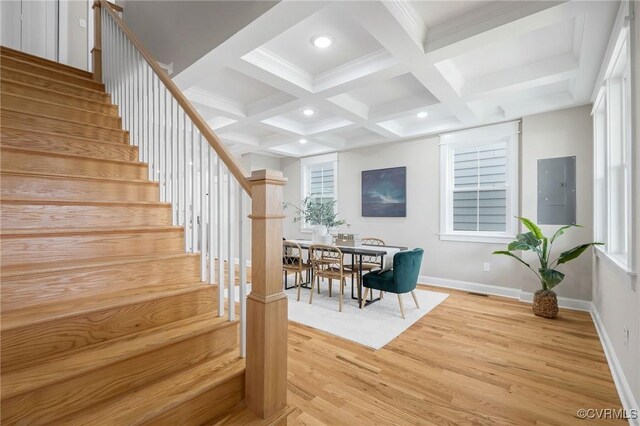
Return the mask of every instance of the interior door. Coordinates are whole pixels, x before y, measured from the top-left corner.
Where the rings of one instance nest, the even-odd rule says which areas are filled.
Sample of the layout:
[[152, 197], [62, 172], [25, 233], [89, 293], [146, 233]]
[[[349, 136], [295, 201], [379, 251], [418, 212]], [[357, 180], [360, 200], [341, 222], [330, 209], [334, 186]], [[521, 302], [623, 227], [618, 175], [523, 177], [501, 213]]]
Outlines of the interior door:
[[58, 60], [58, 0], [1, 0], [0, 5], [1, 22], [2, 24], [1, 41], [3, 45], [38, 56], [53, 60]]

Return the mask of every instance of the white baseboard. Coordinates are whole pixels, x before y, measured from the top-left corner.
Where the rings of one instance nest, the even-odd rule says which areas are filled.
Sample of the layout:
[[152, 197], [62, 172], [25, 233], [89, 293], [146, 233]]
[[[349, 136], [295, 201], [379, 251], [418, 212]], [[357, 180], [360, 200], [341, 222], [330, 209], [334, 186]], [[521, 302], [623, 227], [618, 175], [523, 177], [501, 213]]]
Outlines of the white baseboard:
[[[577, 299], [562, 297], [558, 296], [557, 298], [559, 307], [576, 310], [591, 312], [592, 308], [592, 302], [587, 300]], [[530, 303], [532, 303], [533, 299], [533, 293], [521, 291], [520, 295], [519, 300]]]
[[[602, 345], [615, 385], [623, 406], [627, 413], [631, 413], [634, 409], [638, 416], [640, 416], [640, 408], [634, 398], [634, 396], [624, 374], [622, 367], [616, 355], [610, 340], [600, 317], [594, 304], [592, 302], [590, 312]], [[629, 419], [630, 426], [640, 426], [640, 418]]]
[[440, 287], [449, 288], [466, 291], [477, 293], [494, 295], [518, 299], [520, 296], [521, 290], [512, 288], [496, 286], [471, 282], [454, 280], [428, 276], [419, 276], [419, 282], [426, 284]]
[[[598, 334], [618, 393], [623, 407], [629, 416], [633, 411], [640, 416], [639, 408], [618, 359], [594, 304], [590, 301], [562, 297], [558, 297], [558, 305], [564, 308], [585, 311], [590, 313]], [[477, 293], [508, 297], [531, 303], [533, 299], [533, 293], [523, 291], [519, 289], [462, 281], [426, 276], [419, 276], [419, 283]], [[629, 419], [629, 425], [634, 426], [640, 426], [640, 419]]]

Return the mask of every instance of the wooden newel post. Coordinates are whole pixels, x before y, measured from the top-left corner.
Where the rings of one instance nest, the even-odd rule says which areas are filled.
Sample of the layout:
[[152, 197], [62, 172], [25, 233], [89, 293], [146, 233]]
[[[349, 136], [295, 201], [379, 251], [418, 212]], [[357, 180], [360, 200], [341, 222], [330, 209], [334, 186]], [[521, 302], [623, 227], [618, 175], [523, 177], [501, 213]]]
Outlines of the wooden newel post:
[[92, 64], [93, 78], [95, 81], [102, 82], [102, 53], [101, 30], [101, 6], [99, 1], [95, 1], [92, 6], [94, 15], [94, 46], [91, 52], [92, 54]]
[[246, 400], [248, 408], [261, 417], [267, 418], [285, 408], [287, 403], [287, 347], [288, 303], [282, 287], [282, 219], [283, 187], [287, 181], [280, 172], [269, 170], [254, 171], [249, 179], [252, 189], [252, 279], [252, 288], [247, 300], [247, 331], [246, 340], [247, 346], [246, 369]]

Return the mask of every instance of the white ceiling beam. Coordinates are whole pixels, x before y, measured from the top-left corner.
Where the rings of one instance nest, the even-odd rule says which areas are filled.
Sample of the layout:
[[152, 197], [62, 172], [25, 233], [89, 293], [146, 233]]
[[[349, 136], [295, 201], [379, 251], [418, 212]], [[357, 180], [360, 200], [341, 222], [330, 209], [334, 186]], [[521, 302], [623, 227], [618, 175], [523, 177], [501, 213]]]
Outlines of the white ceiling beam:
[[296, 2], [295, 7], [291, 7], [292, 2], [284, 1], [278, 3], [262, 15], [218, 46], [173, 78], [174, 82], [184, 91], [207, 77], [213, 71], [221, 68], [231, 61], [248, 53], [261, 46], [267, 41], [274, 38], [294, 25], [307, 18], [326, 6], [330, 2], [317, 0], [308, 2]]

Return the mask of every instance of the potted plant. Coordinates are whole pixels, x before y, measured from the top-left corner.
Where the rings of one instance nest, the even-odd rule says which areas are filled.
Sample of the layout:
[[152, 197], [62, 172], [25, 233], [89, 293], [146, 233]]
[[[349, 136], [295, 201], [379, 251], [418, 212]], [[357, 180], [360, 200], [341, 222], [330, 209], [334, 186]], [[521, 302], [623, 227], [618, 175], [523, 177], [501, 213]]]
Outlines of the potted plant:
[[300, 207], [288, 202], [284, 202], [284, 208], [290, 206], [295, 209], [294, 223], [302, 221], [307, 224], [314, 226], [313, 230], [312, 241], [320, 243], [324, 243], [329, 229], [342, 225], [351, 226], [344, 220], [338, 219], [335, 209], [336, 200], [327, 201], [323, 201], [317, 198], [313, 194], [303, 198]]
[[[569, 250], [562, 252], [555, 260], [550, 261], [553, 242], [571, 227], [579, 227], [579, 225], [569, 225], [560, 227], [550, 239], [544, 236], [540, 228], [529, 218], [517, 217], [530, 232], [518, 234], [515, 241], [511, 242], [506, 250], [500, 250], [493, 253], [513, 257], [531, 270], [540, 281], [542, 289], [535, 291], [532, 308], [535, 315], [547, 318], [556, 318], [558, 311], [557, 297], [553, 289], [564, 279], [565, 274], [557, 270], [558, 266], [577, 258], [591, 246], [604, 244], [596, 242], [581, 244]], [[541, 266], [535, 270], [520, 257], [513, 253], [515, 251], [533, 251], [538, 257]]]

